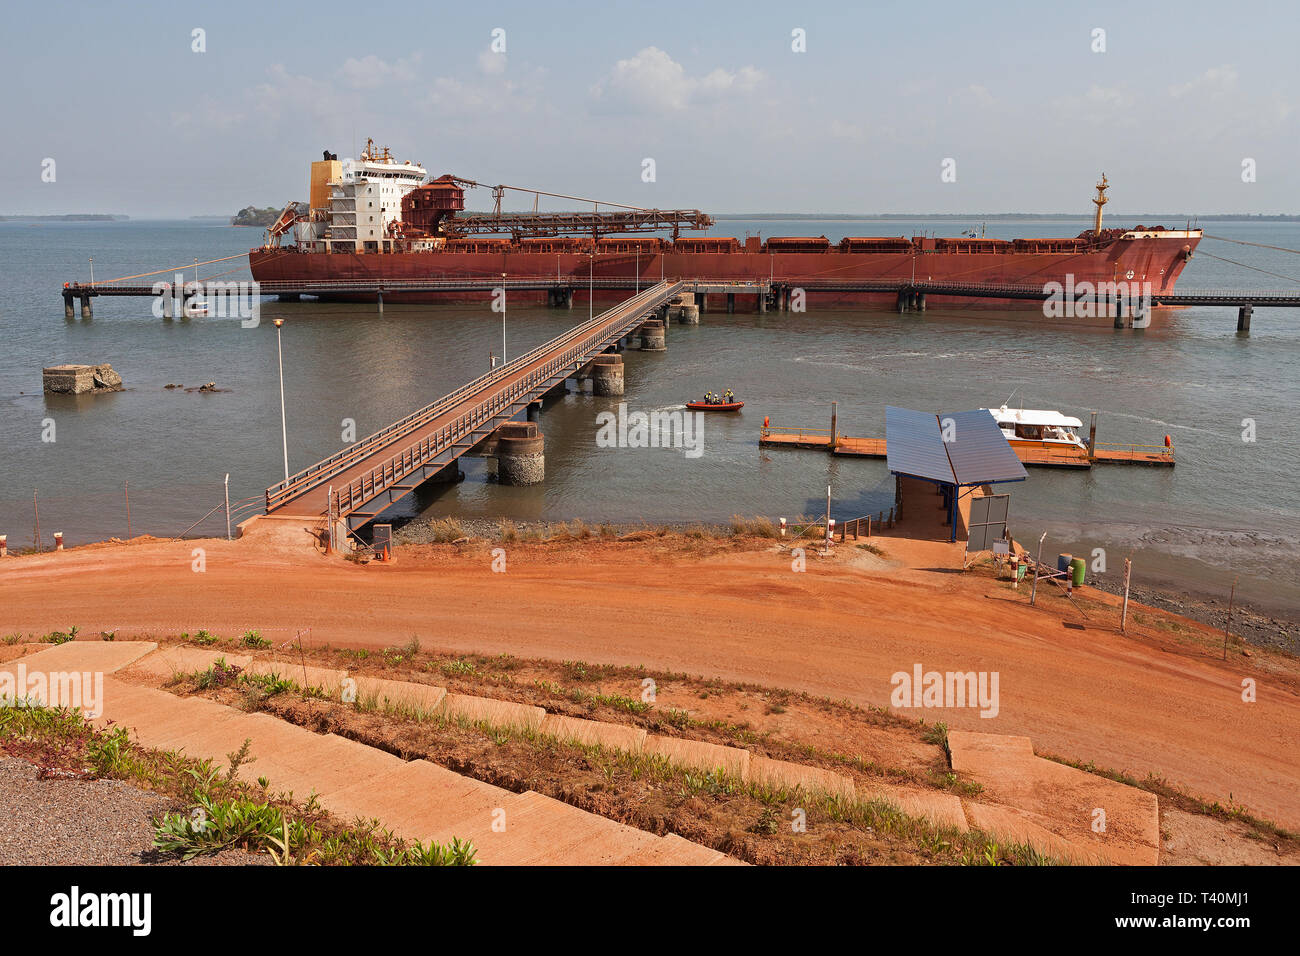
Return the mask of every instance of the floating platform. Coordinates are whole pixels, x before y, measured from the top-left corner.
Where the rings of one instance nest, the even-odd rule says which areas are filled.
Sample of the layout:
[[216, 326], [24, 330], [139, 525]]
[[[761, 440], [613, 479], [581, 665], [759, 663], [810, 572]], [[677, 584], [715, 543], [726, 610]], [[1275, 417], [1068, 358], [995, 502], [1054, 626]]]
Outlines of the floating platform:
[[[1095, 464], [1119, 464], [1158, 467], [1172, 467], [1175, 463], [1173, 449], [1165, 446], [1131, 445], [1098, 445], [1091, 456], [1082, 451], [1074, 452], [1067, 449], [1032, 448], [1012, 445], [1013, 449], [1022, 463], [1027, 466], [1073, 469], [1089, 469]], [[778, 426], [760, 429], [760, 446], [821, 450], [840, 456], [884, 459], [888, 456], [884, 438], [862, 438], [838, 435], [833, 442], [829, 429], [782, 429]]]

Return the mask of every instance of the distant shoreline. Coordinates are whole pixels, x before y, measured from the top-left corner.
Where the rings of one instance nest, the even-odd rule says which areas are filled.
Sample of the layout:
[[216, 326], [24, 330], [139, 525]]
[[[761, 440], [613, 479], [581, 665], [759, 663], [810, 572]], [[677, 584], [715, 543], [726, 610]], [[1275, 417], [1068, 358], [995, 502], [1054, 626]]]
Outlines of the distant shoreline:
[[[726, 213], [710, 214], [715, 221], [914, 221], [918, 220], [1008, 222], [1051, 221], [1092, 223], [1091, 217], [1081, 213], [966, 213], [958, 214], [922, 213], [890, 214], [808, 213], [771, 213]], [[1130, 214], [1113, 213], [1107, 215], [1108, 221], [1174, 222], [1190, 220], [1201, 223], [1212, 222], [1300, 222], [1300, 214], [1231, 214], [1195, 215], [1184, 213], [1152, 213]], [[0, 215], [0, 222], [27, 222], [31, 221], [80, 222], [129, 221], [134, 217], [117, 214], [68, 214], [64, 215]], [[219, 221], [229, 223], [231, 216], [196, 215], [183, 218], [161, 218], [136, 217], [136, 221], [180, 222]]]
[[73, 222], [123, 221], [130, 220], [129, 216], [117, 214], [66, 214], [62, 215], [0, 215], [0, 222], [7, 221], [50, 221]]

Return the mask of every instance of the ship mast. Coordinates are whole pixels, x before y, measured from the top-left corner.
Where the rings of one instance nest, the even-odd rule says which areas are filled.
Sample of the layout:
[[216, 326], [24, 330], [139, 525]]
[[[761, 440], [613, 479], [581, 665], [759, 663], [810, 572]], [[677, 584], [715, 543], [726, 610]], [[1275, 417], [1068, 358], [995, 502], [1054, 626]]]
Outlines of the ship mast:
[[1094, 233], [1099, 235], [1101, 231], [1102, 221], [1103, 216], [1102, 207], [1109, 201], [1105, 194], [1108, 186], [1106, 177], [1104, 173], [1100, 182], [1096, 184], [1097, 193], [1097, 197], [1092, 200], [1096, 207], [1094, 227]]

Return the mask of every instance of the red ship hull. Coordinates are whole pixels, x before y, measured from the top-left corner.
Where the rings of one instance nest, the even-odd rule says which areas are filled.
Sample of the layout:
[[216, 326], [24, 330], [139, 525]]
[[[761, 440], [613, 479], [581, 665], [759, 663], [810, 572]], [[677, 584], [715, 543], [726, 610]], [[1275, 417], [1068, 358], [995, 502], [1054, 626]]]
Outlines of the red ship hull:
[[[625, 251], [597, 252], [592, 261], [585, 251], [539, 252], [502, 242], [477, 243], [474, 248], [356, 254], [351, 252], [302, 252], [293, 247], [250, 250], [250, 267], [255, 281], [313, 282], [325, 280], [399, 280], [477, 278], [561, 278], [571, 283], [578, 301], [585, 301], [589, 276], [632, 280], [637, 275], [647, 285], [664, 278], [701, 278], [725, 280], [767, 280], [793, 287], [820, 281], [919, 280], [998, 284], [1088, 283], [1149, 282], [1152, 294], [1170, 293], [1199, 240], [1199, 235], [1156, 232], [1134, 237], [1109, 237], [1099, 242], [1071, 239], [1001, 241], [942, 239], [887, 240], [903, 251], [827, 249], [819, 252], [791, 252], [749, 248], [729, 252], [679, 251], [667, 242], [664, 250], [636, 255]], [[894, 305], [895, 294], [811, 289], [805, 291], [808, 306]], [[391, 293], [384, 294], [389, 302], [478, 302], [482, 293]], [[943, 303], [980, 307], [1041, 307], [1033, 301], [943, 296]], [[621, 289], [594, 290], [597, 302], [617, 301], [627, 296]], [[739, 311], [757, 308], [756, 295], [737, 295], [734, 304]], [[511, 294], [546, 304], [546, 291]]]

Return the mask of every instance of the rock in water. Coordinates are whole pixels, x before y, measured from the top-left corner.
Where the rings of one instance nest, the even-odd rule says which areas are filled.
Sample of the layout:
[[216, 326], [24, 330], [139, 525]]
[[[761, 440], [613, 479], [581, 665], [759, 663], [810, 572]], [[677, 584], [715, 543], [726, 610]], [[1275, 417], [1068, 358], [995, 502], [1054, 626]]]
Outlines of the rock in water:
[[118, 391], [123, 390], [123, 381], [120, 375], [112, 368], [111, 364], [106, 363], [94, 366], [94, 371], [93, 375], [95, 390]]
[[45, 393], [68, 394], [80, 394], [91, 392], [123, 390], [123, 381], [120, 375], [114, 371], [109, 363], [96, 365], [68, 364], [43, 368], [43, 384]]

